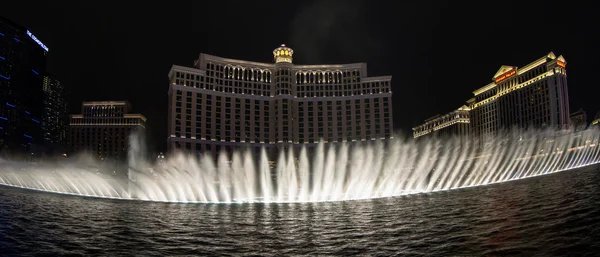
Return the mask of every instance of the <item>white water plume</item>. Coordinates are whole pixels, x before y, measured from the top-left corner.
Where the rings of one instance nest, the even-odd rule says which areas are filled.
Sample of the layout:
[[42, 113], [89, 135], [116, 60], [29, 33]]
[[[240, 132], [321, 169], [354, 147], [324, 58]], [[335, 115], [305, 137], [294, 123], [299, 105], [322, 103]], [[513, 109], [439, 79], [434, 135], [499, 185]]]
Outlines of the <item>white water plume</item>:
[[32, 164], [0, 161], [0, 185], [4, 185], [58, 193], [107, 198], [169, 202], [240, 203], [245, 202], [311, 202], [352, 200], [395, 196], [455, 189], [503, 182], [547, 174], [600, 163], [599, 129], [590, 129], [581, 132], [564, 134], [552, 131], [529, 130], [503, 133], [484, 147], [476, 140], [452, 138], [442, 140], [428, 139], [413, 140], [400, 136], [387, 141], [329, 144], [321, 143], [311, 149], [305, 147], [280, 149], [274, 160], [275, 166], [271, 167], [267, 150], [263, 149], [257, 154], [249, 150], [219, 154], [216, 159], [209, 156], [196, 157], [180, 153], [171, 156], [162, 163], [153, 164], [144, 159], [145, 147], [138, 136], [132, 136], [127, 177], [100, 172], [94, 165], [68, 162], [58, 165]]

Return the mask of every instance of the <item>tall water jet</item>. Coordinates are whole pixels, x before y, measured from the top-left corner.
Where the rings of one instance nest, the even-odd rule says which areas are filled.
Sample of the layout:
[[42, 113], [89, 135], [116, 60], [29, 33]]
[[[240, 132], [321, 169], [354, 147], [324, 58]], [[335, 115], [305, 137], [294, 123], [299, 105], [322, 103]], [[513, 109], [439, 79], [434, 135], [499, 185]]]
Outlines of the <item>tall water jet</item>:
[[285, 199], [287, 191], [289, 188], [289, 183], [288, 185], [289, 180], [288, 175], [285, 159], [285, 154], [283, 150], [281, 148], [276, 165], [277, 175], [277, 201], [282, 203]]
[[129, 166], [127, 179], [100, 172], [101, 165], [86, 159], [73, 159], [61, 165], [19, 163], [0, 161], [0, 184], [49, 192], [96, 197], [172, 202], [205, 202], [218, 203], [241, 202], [302, 202], [337, 201], [430, 192], [498, 183], [557, 172], [600, 163], [599, 130], [594, 128], [575, 133], [533, 130], [499, 134], [495, 140], [483, 142], [476, 139], [432, 139], [416, 140], [399, 137], [384, 142], [359, 142], [332, 144], [319, 143], [310, 154], [307, 147], [301, 146], [297, 157], [292, 147], [279, 151], [275, 157], [276, 169], [271, 168], [269, 157], [264, 148], [255, 157], [251, 151], [218, 154], [216, 159], [211, 155], [194, 156], [175, 152], [162, 162], [154, 164], [148, 162], [144, 155], [145, 147], [139, 135], [130, 137]]
[[[288, 197], [287, 201], [292, 202], [297, 201], [298, 193], [298, 187], [299, 187], [298, 183], [295, 160], [293, 148], [288, 149], [288, 155], [286, 159], [287, 162], [286, 169], [288, 176]], [[287, 189], [283, 189], [284, 192]]]
[[231, 171], [232, 173], [232, 184], [233, 190], [232, 201], [236, 202], [237, 201], [242, 201], [247, 200], [246, 195], [247, 193], [245, 189], [246, 184], [245, 180], [245, 173], [242, 161], [242, 157], [241, 157], [239, 152], [234, 152], [232, 155]]
[[271, 170], [268, 159], [267, 154], [265, 149], [263, 148], [260, 155], [260, 174], [262, 194], [262, 202], [268, 203], [272, 201], [273, 192], [272, 179]]
[[146, 162], [145, 156], [142, 155], [146, 153], [146, 146], [145, 141], [141, 132], [138, 132], [130, 134], [128, 142], [128, 167], [127, 172], [128, 182], [127, 191], [122, 193], [128, 197], [133, 198], [139, 197], [136, 194], [137, 189], [135, 185], [138, 178], [141, 174], [138, 174], [142, 171], [145, 170], [143, 166]]
[[320, 192], [320, 196], [319, 201], [325, 201], [332, 198], [332, 194], [331, 190], [334, 188], [332, 186], [336, 183], [334, 182], [335, 174], [335, 166], [336, 154], [334, 146], [330, 145], [327, 149], [323, 170], [321, 187]]
[[343, 197], [344, 187], [347, 182], [346, 176], [346, 172], [348, 168], [348, 147], [346, 144], [342, 144], [339, 148], [339, 153], [337, 154], [337, 158], [335, 166], [335, 175], [334, 180], [332, 184], [333, 189], [331, 194], [334, 199], [340, 199]]
[[232, 172], [230, 166], [228, 155], [228, 152], [222, 151], [219, 155], [218, 160], [218, 164], [217, 168], [218, 172], [218, 177], [220, 201], [231, 202], [230, 191], [231, 176]]
[[255, 169], [254, 160], [252, 156], [252, 152], [250, 150], [246, 150], [244, 157], [244, 174], [246, 193], [246, 201], [253, 202], [255, 201], [256, 193], [255, 195], [256, 185], [256, 174]]
[[302, 147], [300, 154], [299, 160], [298, 171], [300, 179], [300, 188], [299, 201], [304, 202], [309, 201], [310, 188], [309, 169], [310, 169], [309, 165], [309, 161], [306, 147]]
[[314, 155], [312, 166], [313, 166], [312, 173], [312, 183], [311, 187], [312, 191], [310, 195], [311, 201], [319, 201], [321, 194], [321, 188], [324, 171], [324, 144], [321, 140], [318, 144], [315, 150]]

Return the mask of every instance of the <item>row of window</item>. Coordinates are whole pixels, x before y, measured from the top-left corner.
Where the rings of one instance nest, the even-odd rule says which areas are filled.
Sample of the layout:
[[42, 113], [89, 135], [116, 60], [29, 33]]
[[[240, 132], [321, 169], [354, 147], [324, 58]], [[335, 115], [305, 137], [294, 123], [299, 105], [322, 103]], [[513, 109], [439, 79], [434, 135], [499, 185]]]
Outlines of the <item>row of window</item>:
[[[174, 119], [174, 131], [169, 134], [179, 137], [193, 138], [211, 140], [226, 140], [226, 136], [244, 132], [245, 136], [238, 140], [251, 141], [266, 141], [270, 136], [268, 127], [273, 127], [274, 137], [281, 137], [284, 141], [289, 140], [290, 134], [286, 135], [291, 125], [290, 111], [295, 109], [293, 117], [297, 117], [299, 126], [303, 128], [305, 124], [312, 124], [313, 116], [319, 121], [323, 119], [323, 115], [327, 114], [330, 119], [334, 118], [332, 111], [335, 107], [340, 126], [347, 123], [342, 123], [342, 109], [346, 110], [344, 118], [348, 120], [358, 120], [357, 124], [370, 124], [373, 117], [376, 121], [374, 123], [386, 123], [385, 127], [389, 127], [390, 120], [389, 103], [389, 97], [368, 99], [360, 99], [340, 101], [301, 102], [293, 103], [288, 100], [278, 100], [268, 101], [252, 99], [246, 99], [218, 96], [207, 94], [188, 92], [177, 90], [174, 95], [175, 100]], [[352, 123], [345, 125], [350, 128]], [[252, 127], [255, 133], [250, 133]], [[359, 131], [356, 135], [362, 135]], [[350, 111], [353, 115], [349, 116]]]

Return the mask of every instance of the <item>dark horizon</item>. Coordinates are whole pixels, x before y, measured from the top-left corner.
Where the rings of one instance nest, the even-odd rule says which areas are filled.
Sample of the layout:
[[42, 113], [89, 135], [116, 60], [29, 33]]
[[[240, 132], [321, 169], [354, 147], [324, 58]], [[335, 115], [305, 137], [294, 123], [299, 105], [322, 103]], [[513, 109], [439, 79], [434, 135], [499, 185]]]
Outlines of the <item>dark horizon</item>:
[[271, 51], [283, 43], [294, 49], [294, 64], [328, 64], [366, 62], [369, 76], [392, 75], [394, 130], [410, 133], [412, 127], [437, 114], [443, 114], [457, 109], [473, 96], [472, 91], [489, 83], [501, 65], [523, 66], [551, 52], [564, 56], [567, 62], [570, 108], [573, 113], [582, 107], [587, 114], [589, 123], [600, 108], [595, 101], [597, 90], [593, 67], [598, 54], [594, 47], [599, 43], [594, 34], [598, 19], [593, 13], [593, 8], [570, 2], [555, 5], [541, 1], [524, 4], [519, 1], [505, 2], [493, 9], [484, 4], [439, 2], [433, 3], [398, 3], [395, 9], [382, 2], [350, 1], [320, 1], [284, 2], [274, 1], [252, 2], [239, 1], [141, 6], [126, 2], [118, 6], [82, 3], [15, 2], [5, 4], [0, 14], [31, 31], [49, 48], [48, 72], [55, 75], [70, 91], [70, 114], [80, 113], [82, 101], [126, 100], [132, 103], [134, 112], [147, 116], [151, 148], [164, 152], [166, 148], [168, 70], [173, 65], [191, 66], [201, 52], [228, 58], [262, 62], [272, 62]]

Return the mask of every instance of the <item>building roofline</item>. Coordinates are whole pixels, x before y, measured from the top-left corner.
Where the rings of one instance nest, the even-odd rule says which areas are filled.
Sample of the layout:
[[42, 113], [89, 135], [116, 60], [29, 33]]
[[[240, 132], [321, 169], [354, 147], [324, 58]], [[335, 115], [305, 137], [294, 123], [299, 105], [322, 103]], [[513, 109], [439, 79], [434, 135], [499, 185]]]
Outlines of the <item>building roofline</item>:
[[204, 53], [200, 53], [199, 60], [211, 61], [220, 62], [226, 62], [242, 64], [251, 65], [268, 68], [273, 68], [275, 67], [275, 63], [266, 63], [251, 61], [229, 58], [217, 56]]
[[391, 75], [385, 75], [387, 76], [382, 76], [366, 77], [362, 78], [362, 82], [382, 81], [391, 81], [392, 77]]
[[496, 85], [496, 83], [494, 82], [492, 82], [488, 84], [487, 85], [473, 91], [474, 96], [475, 95], [478, 95], [491, 89], [495, 87]]
[[[530, 70], [531, 68], [536, 67], [548, 61], [548, 57], [549, 58], [553, 60], [557, 59], [554, 53], [552, 51], [547, 54], [527, 64], [520, 68], [518, 66], [514, 66], [502, 65], [501, 68], [506, 66], [507, 67], [511, 67], [515, 69], [517, 74], [520, 75]], [[493, 82], [492, 82], [484, 86], [473, 91], [473, 95], [478, 95], [491, 89], [495, 87], [497, 83]], [[495, 74], [493, 80], [497, 75], [499, 74]]]
[[83, 103], [82, 101], [82, 106], [86, 106], [103, 105], [126, 105], [131, 104], [127, 101], [84, 101]]
[[360, 69], [365, 68], [367, 64], [363, 62], [359, 63], [355, 63], [339, 64], [330, 64], [310, 65], [294, 65], [293, 68], [296, 69], [352, 69], [350, 68]]
[[128, 113], [122, 115], [124, 116], [122, 117], [127, 118], [139, 118], [143, 120], [145, 123], [147, 119], [144, 115], [140, 114], [126, 114]]
[[198, 73], [198, 75], [206, 75], [206, 71], [204, 70], [192, 67], [183, 66], [179, 65], [172, 65], [170, 70], [169, 71], [168, 76], [170, 77], [174, 74], [172, 74], [176, 68], [177, 69], [182, 70], [194, 73]]
[[[241, 64], [256, 66], [266, 68], [274, 68], [276, 64], [274, 63], [267, 63], [251, 61], [222, 57], [208, 54], [201, 52], [199, 60], [221, 62], [227, 62]], [[304, 69], [349, 69], [353, 68], [360, 69], [365, 68], [367, 64], [364, 62], [357, 62], [359, 63], [335, 64], [318, 64], [314, 65], [304, 64], [293, 64], [293, 70]]]

